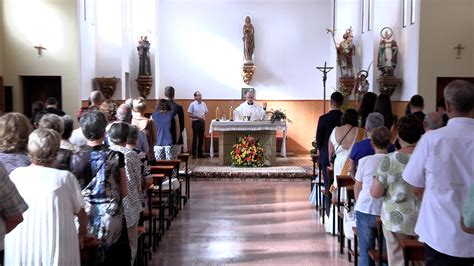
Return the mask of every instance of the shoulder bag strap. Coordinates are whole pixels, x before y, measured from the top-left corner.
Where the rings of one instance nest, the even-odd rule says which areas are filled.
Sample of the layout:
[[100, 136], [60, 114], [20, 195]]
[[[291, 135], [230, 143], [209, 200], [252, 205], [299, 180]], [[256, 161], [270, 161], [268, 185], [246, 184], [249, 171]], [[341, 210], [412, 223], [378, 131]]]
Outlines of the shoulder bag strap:
[[[358, 128], [358, 132], [351, 147], [351, 151], [353, 146], [353, 145], [358, 142], [362, 140], [363, 139], [365, 134], [365, 130], [362, 128]], [[341, 172], [341, 175], [348, 175], [349, 163], [349, 155], [348, 157], [345, 162], [345, 163]], [[349, 153], [350, 155], [350, 152]]]
[[338, 151], [337, 150], [341, 145], [343, 141], [352, 129], [353, 127], [352, 125], [350, 129], [349, 129], [341, 140], [342, 141], [338, 142], [338, 146], [335, 148], [334, 152]]

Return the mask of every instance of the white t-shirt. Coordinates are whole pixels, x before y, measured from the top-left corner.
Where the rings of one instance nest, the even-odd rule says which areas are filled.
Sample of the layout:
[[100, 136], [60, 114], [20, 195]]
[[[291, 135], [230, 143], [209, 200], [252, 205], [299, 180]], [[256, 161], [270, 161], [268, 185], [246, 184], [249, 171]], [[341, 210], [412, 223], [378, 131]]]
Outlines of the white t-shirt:
[[370, 190], [372, 183], [373, 177], [377, 170], [380, 162], [387, 154], [375, 154], [373, 155], [367, 156], [360, 159], [355, 178], [357, 181], [362, 182], [362, 189], [358, 197], [358, 199], [355, 205], [355, 210], [363, 213], [375, 215], [380, 215], [382, 206], [383, 198], [376, 199], [371, 196]]
[[70, 136], [69, 142], [80, 149], [81, 148], [86, 145], [87, 145], [87, 140], [84, 135], [82, 130], [80, 127], [74, 130], [73, 131], [71, 137]]
[[[198, 103], [197, 101], [193, 101], [189, 106], [188, 111], [188, 113], [191, 113], [192, 115], [201, 117], [207, 114], [208, 113], [208, 109], [206, 104], [204, 102]], [[194, 121], [198, 119], [191, 119]]]
[[462, 207], [468, 196], [470, 187], [474, 182], [474, 118], [451, 118], [446, 127], [427, 132], [418, 143], [403, 173], [404, 180], [413, 186], [425, 189], [416, 226], [415, 231], [425, 243], [438, 252], [452, 256], [469, 258], [474, 256], [474, 235], [462, 231], [460, 220]]

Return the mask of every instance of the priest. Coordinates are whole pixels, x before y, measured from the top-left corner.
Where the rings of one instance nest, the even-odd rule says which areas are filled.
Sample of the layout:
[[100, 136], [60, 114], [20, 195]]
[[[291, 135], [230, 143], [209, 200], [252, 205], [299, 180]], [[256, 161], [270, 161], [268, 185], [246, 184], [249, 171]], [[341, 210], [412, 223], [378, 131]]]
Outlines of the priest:
[[267, 103], [265, 102], [263, 103], [263, 107], [260, 106], [255, 103], [254, 98], [255, 100], [255, 95], [253, 91], [254, 90], [247, 90], [245, 94], [246, 101], [240, 105], [235, 109], [233, 114], [234, 118], [235, 121], [244, 120], [256, 121], [260, 120], [264, 120], [266, 115], [266, 111]]

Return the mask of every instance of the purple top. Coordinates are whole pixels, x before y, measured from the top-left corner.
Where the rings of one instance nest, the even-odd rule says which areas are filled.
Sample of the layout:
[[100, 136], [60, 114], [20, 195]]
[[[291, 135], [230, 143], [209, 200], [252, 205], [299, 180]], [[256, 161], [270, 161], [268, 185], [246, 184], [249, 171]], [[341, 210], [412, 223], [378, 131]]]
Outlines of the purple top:
[[29, 158], [26, 152], [14, 153], [8, 153], [0, 152], [0, 161], [3, 165], [8, 175], [15, 169], [19, 167], [29, 166], [31, 163]]

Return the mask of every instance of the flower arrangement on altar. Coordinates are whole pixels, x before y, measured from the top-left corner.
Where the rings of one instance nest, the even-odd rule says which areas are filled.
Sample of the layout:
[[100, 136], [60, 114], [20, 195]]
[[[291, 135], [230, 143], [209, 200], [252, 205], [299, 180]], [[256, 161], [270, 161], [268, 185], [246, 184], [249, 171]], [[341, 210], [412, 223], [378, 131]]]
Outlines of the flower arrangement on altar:
[[265, 152], [264, 147], [260, 144], [259, 140], [256, 139], [250, 136], [245, 136], [239, 138], [237, 143], [233, 145], [232, 150], [230, 153], [232, 161], [232, 166], [245, 167], [260, 167], [264, 166], [265, 158]]
[[289, 122], [291, 122], [291, 120], [287, 118], [287, 116], [285, 112], [280, 109], [277, 109], [275, 110], [272, 109], [266, 113], [270, 114], [272, 114], [271, 115], [270, 119], [273, 124], [275, 121], [279, 121], [286, 120]]

